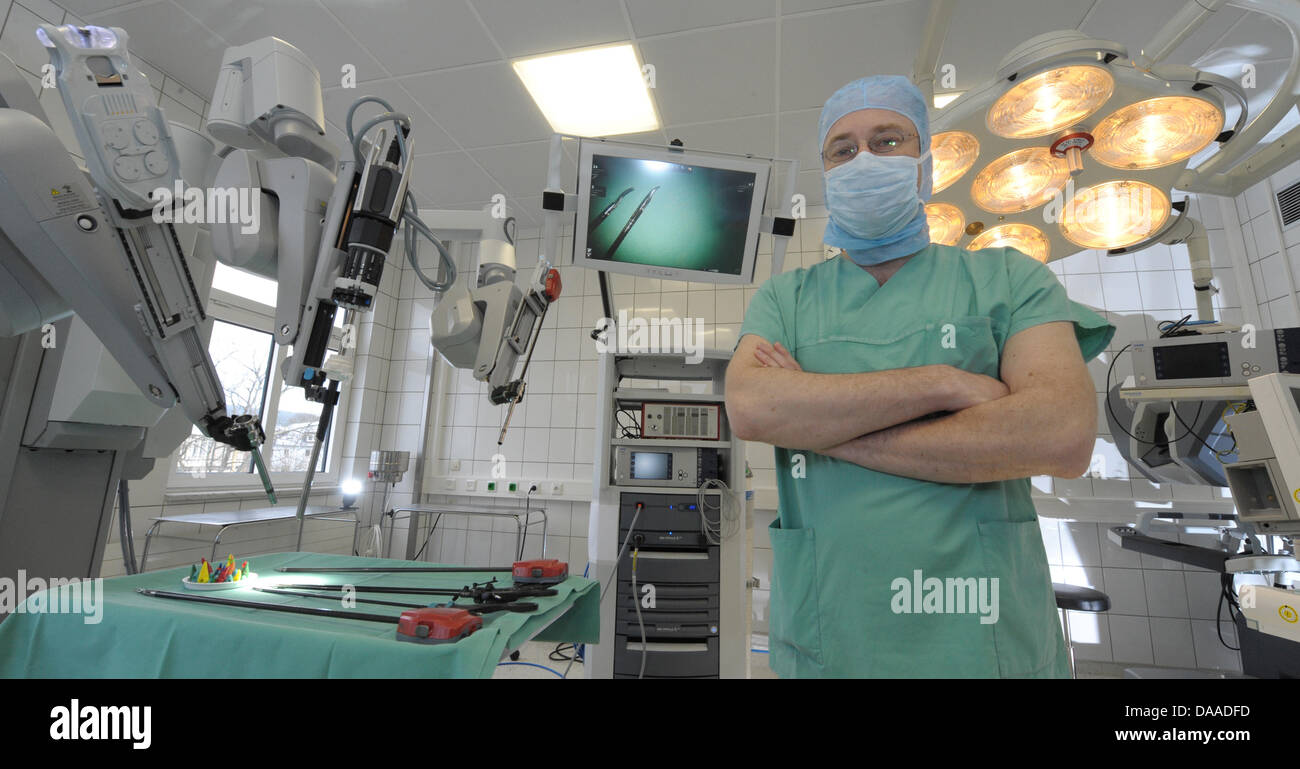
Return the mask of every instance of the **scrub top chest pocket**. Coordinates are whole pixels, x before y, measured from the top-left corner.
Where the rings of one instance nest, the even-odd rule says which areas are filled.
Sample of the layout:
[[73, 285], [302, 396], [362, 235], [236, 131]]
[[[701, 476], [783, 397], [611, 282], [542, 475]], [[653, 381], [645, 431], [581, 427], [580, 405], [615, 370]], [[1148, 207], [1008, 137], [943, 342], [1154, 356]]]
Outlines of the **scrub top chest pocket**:
[[912, 323], [894, 318], [893, 326], [900, 329], [896, 331], [878, 325], [862, 327], [861, 331], [851, 335], [846, 333], [817, 334], [818, 329], [807, 329], [808, 337], [798, 336], [791, 352], [805, 371], [816, 373], [860, 373], [921, 366], [945, 364], [974, 373], [997, 377], [999, 372], [1000, 347], [994, 335], [990, 319], [982, 316], [963, 316]]

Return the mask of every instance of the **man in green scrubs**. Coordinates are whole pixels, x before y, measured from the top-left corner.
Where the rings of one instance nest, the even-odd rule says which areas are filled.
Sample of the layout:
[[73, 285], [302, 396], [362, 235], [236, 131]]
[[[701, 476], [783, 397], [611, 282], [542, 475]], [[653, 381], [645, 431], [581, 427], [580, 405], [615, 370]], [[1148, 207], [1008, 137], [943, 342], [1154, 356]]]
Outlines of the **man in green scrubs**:
[[1065, 677], [1069, 667], [1028, 478], [1035, 475], [1079, 476], [1089, 465], [1096, 431], [1097, 400], [1084, 363], [1104, 350], [1115, 329], [1094, 312], [1072, 301], [1046, 266], [1008, 247], [972, 251], [930, 243], [922, 202], [930, 197], [929, 129], [924, 98], [904, 77], [865, 77], [838, 90], [824, 106], [820, 128], [829, 221], [824, 242], [845, 249], [836, 259], [771, 277], [751, 300], [726, 380], [727, 414], [738, 437], [775, 445], [780, 514], [770, 529], [773, 557], [770, 621], [771, 666], [782, 677]]

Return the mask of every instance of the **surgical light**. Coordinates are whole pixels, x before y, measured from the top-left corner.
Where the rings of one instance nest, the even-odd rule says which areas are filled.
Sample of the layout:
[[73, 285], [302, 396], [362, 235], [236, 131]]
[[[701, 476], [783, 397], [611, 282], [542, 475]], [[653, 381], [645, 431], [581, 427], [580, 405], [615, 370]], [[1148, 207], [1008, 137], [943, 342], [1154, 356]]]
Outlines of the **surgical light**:
[[1013, 87], [996, 100], [987, 113], [986, 122], [988, 129], [998, 136], [1015, 139], [1040, 137], [1072, 125], [1092, 114], [1113, 94], [1115, 80], [1108, 70], [1098, 66], [1086, 65], [1071, 65], [1045, 71], [1029, 78]]
[[991, 162], [976, 176], [971, 189], [972, 198], [979, 207], [994, 213], [1018, 213], [1047, 202], [1064, 186], [1070, 175], [1068, 163], [1063, 159], [1053, 157], [1048, 149], [1043, 147], [1028, 147], [1007, 154]]
[[580, 136], [610, 136], [659, 129], [659, 124], [639, 62], [630, 43], [537, 56], [512, 62], [514, 69], [555, 132]]
[[929, 227], [931, 242], [952, 246], [957, 244], [963, 232], [965, 221], [963, 214], [957, 206], [946, 203], [934, 203], [925, 205], [925, 211]]
[[937, 193], [949, 187], [973, 165], [979, 153], [979, 142], [972, 134], [962, 131], [946, 131], [932, 137], [931, 148], [933, 167], [933, 192]]
[[363, 487], [361, 481], [349, 478], [343, 481], [340, 486], [343, 508], [350, 508], [354, 506], [361, 493]]
[[1050, 244], [1045, 234], [1034, 226], [1018, 223], [1008, 223], [991, 228], [978, 235], [966, 246], [967, 250], [975, 251], [986, 248], [1011, 247], [1045, 264], [1050, 256]]
[[1134, 180], [1122, 180], [1102, 183], [1082, 190], [1067, 200], [1061, 214], [1060, 229], [1066, 240], [1084, 248], [1109, 249], [1126, 247], [1144, 240], [1161, 228], [1169, 216], [1170, 206], [1168, 197], [1159, 189], [1149, 184]]
[[1164, 96], [1141, 101], [1119, 109], [1102, 120], [1095, 129], [1096, 144], [1090, 154], [1100, 163], [1110, 167], [1129, 170], [1157, 168], [1182, 161], [1203, 149], [1221, 132], [1224, 114], [1218, 107], [1205, 100], [1186, 96]]

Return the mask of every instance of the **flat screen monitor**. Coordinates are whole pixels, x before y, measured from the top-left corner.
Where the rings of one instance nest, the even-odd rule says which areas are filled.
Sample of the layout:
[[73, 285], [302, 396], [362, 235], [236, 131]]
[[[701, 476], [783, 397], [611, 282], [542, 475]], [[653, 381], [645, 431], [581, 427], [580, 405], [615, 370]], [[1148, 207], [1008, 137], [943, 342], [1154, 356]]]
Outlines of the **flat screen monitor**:
[[577, 266], [647, 277], [687, 281], [740, 284], [752, 283], [761, 219], [771, 167], [766, 161], [639, 146], [584, 141], [580, 150], [577, 224], [574, 239], [574, 261]]

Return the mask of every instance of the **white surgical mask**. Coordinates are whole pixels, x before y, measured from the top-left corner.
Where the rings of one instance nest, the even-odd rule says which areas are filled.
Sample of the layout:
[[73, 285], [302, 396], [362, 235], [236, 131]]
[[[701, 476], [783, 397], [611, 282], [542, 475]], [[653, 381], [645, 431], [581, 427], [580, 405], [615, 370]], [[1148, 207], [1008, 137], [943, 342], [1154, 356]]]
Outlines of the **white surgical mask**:
[[831, 218], [839, 228], [850, 235], [868, 241], [889, 238], [904, 229], [916, 216], [921, 202], [918, 190], [918, 169], [929, 154], [928, 150], [919, 158], [906, 155], [878, 155], [862, 150], [850, 161], [824, 172], [827, 207]]

